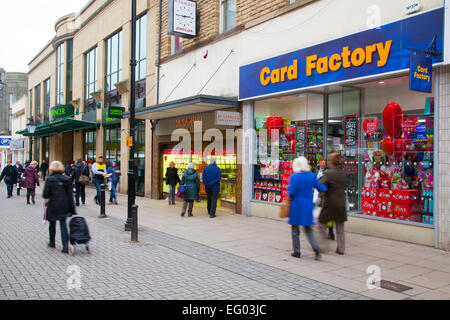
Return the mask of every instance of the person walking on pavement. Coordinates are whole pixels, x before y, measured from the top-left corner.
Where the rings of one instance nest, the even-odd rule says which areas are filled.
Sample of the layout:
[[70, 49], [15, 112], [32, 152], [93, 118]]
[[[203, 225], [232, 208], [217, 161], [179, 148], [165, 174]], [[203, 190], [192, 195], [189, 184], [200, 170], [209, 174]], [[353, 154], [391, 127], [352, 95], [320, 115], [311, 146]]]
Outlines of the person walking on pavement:
[[73, 170], [73, 174], [72, 174], [75, 186], [75, 193], [76, 207], [80, 206], [80, 196], [81, 198], [81, 202], [84, 206], [85, 204], [85, 185], [81, 183], [80, 182], [80, 177], [83, 175], [89, 177], [89, 170], [87, 166], [83, 163], [81, 159], [78, 159], [76, 164], [74, 165]]
[[222, 177], [220, 168], [217, 166], [215, 157], [210, 159], [210, 165], [205, 168], [202, 175], [202, 179], [204, 184], [207, 195], [207, 207], [210, 218], [216, 218], [216, 211], [218, 198], [220, 190], [220, 182]]
[[59, 221], [61, 233], [62, 247], [63, 245], [62, 253], [68, 253], [68, 243], [69, 239], [66, 222], [67, 216], [76, 215], [73, 197], [72, 183], [71, 179], [63, 174], [65, 169], [62, 163], [58, 161], [53, 161], [49, 167], [49, 175], [44, 187], [43, 198], [48, 200], [46, 214], [46, 220], [50, 222], [49, 229], [49, 240], [48, 247], [55, 248], [56, 222]]
[[175, 205], [175, 201], [176, 185], [180, 183], [180, 179], [178, 174], [178, 170], [175, 166], [175, 163], [172, 161], [169, 168], [167, 168], [166, 173], [166, 185], [169, 185], [169, 198], [168, 196], [169, 205]]
[[[322, 178], [324, 173], [327, 169], [327, 159], [325, 158], [321, 158], [319, 162], [319, 169], [317, 174], [317, 178], [320, 182]], [[328, 239], [333, 240], [335, 240], [334, 227], [334, 221], [330, 221], [327, 226], [328, 228]], [[324, 201], [325, 194], [321, 194], [321, 197], [317, 197], [319, 198], [318, 203], [315, 204], [323, 208], [323, 199]]]
[[21, 164], [20, 161], [16, 161], [16, 167], [18, 172], [18, 176], [19, 180], [17, 188], [17, 196], [20, 196], [20, 192], [22, 187], [23, 187], [23, 174], [25, 170]]
[[314, 251], [316, 256], [316, 260], [321, 260], [321, 249], [315, 238], [312, 227], [314, 224], [313, 211], [314, 207], [313, 200], [313, 189], [317, 189], [319, 192], [323, 192], [327, 191], [327, 187], [319, 182], [315, 174], [310, 172], [311, 169], [307, 159], [303, 157], [301, 157], [294, 160], [293, 167], [294, 175], [291, 176], [288, 191], [290, 199], [289, 223], [291, 227], [293, 246], [293, 252], [291, 255], [296, 258], [301, 258], [300, 233], [300, 226], [304, 227], [308, 240]]
[[35, 192], [36, 186], [37, 186], [41, 185], [39, 183], [38, 170], [36, 169], [37, 163], [36, 161], [32, 161], [30, 165], [31, 166], [28, 166], [23, 175], [25, 179], [24, 184], [24, 188], [28, 189], [27, 190], [27, 205], [30, 204], [30, 198], [31, 196], [32, 203], [35, 204]]
[[119, 184], [121, 174], [120, 167], [117, 166], [117, 162], [113, 161], [107, 171], [108, 174], [111, 175], [108, 179], [111, 183], [110, 198], [109, 202], [118, 205], [117, 197], [116, 193], [118, 182]]
[[93, 182], [96, 188], [97, 192], [95, 197], [94, 200], [97, 205], [101, 205], [101, 185], [105, 183], [105, 178], [107, 175], [107, 171], [106, 166], [103, 162], [103, 156], [99, 156], [97, 162], [92, 165]]
[[[188, 169], [183, 175], [181, 181], [181, 185], [185, 186], [186, 189], [183, 195], [184, 202], [182, 211], [181, 216], [184, 217], [187, 209], [188, 209], [188, 216], [191, 217], [194, 215], [192, 214], [194, 202], [197, 198], [198, 193], [200, 188], [200, 184], [198, 176], [195, 170], [195, 166], [192, 162], [188, 164]], [[189, 210], [188, 208], [189, 204]]]
[[73, 168], [74, 162], [71, 160], [66, 164], [64, 172], [66, 176], [70, 177], [71, 179], [73, 172]]
[[14, 184], [18, 183], [19, 177], [17, 167], [12, 165], [12, 161], [8, 159], [7, 164], [7, 166], [5, 166], [0, 177], [0, 182], [4, 179], [5, 182], [7, 186], [7, 197], [8, 199], [12, 197], [13, 197], [13, 190]]
[[40, 165], [41, 176], [44, 181], [46, 180], [47, 173], [48, 169], [48, 165], [45, 159], [42, 162], [41, 167]]
[[327, 239], [327, 225], [330, 221], [334, 221], [336, 225], [336, 231], [337, 245], [336, 254], [343, 255], [345, 251], [345, 244], [344, 223], [348, 220], [346, 206], [346, 196], [345, 191], [347, 187], [347, 177], [341, 167], [342, 160], [340, 154], [334, 153], [329, 155], [328, 160], [329, 169], [324, 174], [321, 180], [321, 183], [327, 185], [328, 189], [325, 195], [324, 204], [319, 219], [319, 228], [323, 243], [322, 250], [327, 251], [326, 241]]

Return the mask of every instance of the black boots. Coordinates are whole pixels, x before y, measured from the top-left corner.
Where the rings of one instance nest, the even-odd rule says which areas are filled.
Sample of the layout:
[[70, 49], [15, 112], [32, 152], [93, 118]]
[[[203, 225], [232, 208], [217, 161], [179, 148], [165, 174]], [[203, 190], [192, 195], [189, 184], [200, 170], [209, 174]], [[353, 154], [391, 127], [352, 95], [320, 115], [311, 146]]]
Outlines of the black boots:
[[68, 244], [65, 244], [64, 243], [63, 248], [61, 252], [64, 253], [68, 253], [69, 252], [68, 248]]
[[329, 229], [328, 238], [329, 240], [333, 240], [333, 241], [335, 240], [334, 229], [335, 228], [327, 228]]
[[56, 248], [55, 243], [54, 242], [50, 242], [49, 244], [48, 242], [48, 247], [51, 248]]

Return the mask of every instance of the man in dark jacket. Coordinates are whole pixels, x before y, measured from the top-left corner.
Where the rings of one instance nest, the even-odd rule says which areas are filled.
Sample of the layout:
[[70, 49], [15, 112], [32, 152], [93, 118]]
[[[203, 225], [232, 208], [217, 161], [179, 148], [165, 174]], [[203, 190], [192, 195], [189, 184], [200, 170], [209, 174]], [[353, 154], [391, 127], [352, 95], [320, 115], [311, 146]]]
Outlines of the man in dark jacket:
[[202, 177], [205, 188], [207, 195], [207, 203], [208, 213], [210, 216], [210, 218], [216, 218], [216, 214], [217, 202], [220, 190], [220, 182], [222, 177], [220, 168], [216, 164], [216, 159], [211, 157], [210, 165], [205, 168], [203, 172]]
[[319, 217], [320, 231], [322, 235], [323, 246], [322, 250], [326, 252], [326, 247], [325, 245], [327, 237], [327, 225], [330, 221], [334, 221], [336, 226], [336, 230], [337, 246], [336, 253], [343, 255], [345, 250], [345, 244], [344, 223], [348, 220], [346, 206], [346, 196], [345, 191], [347, 187], [347, 176], [341, 168], [342, 161], [340, 154], [334, 153], [336, 154], [330, 154], [328, 161], [329, 168], [324, 174], [320, 181], [323, 184], [328, 186], [328, 190], [325, 194], [325, 197], [323, 207]]
[[16, 167], [12, 165], [12, 161], [8, 159], [7, 164], [8, 165], [4, 168], [0, 177], [0, 182], [4, 179], [7, 186], [8, 199], [12, 197], [13, 195], [13, 185], [17, 183], [19, 178], [18, 171]]
[[166, 175], [166, 185], [169, 185], [169, 195], [168, 202], [169, 200], [169, 205], [175, 205], [175, 195], [176, 185], [180, 183], [180, 179], [178, 174], [178, 170], [175, 166], [175, 162], [171, 162], [169, 168], [167, 168]]
[[42, 174], [42, 178], [45, 182], [48, 169], [48, 165], [45, 159], [42, 162], [41, 167], [40, 165], [41, 176]]
[[19, 181], [17, 188], [17, 195], [20, 196], [20, 191], [23, 185], [22, 180], [22, 176], [25, 170], [22, 165], [21, 165], [19, 161], [16, 161], [16, 165], [15, 165], [17, 169], [18, 173], [18, 177]]
[[82, 159], [78, 159], [76, 164], [74, 166], [72, 172], [72, 176], [75, 186], [76, 193], [75, 197], [76, 201], [76, 207], [80, 206], [80, 195], [81, 197], [81, 201], [84, 206], [85, 204], [85, 185], [81, 184], [79, 180], [82, 174], [83, 175], [89, 177], [89, 168], [85, 165], [83, 164]]

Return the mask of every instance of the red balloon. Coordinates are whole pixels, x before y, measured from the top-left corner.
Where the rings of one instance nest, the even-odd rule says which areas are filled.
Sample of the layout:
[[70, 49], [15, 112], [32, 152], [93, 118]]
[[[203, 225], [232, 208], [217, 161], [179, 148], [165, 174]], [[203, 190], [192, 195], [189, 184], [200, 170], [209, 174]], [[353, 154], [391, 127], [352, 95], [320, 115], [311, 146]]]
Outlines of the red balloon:
[[272, 134], [272, 130], [278, 130], [279, 133], [281, 133], [284, 127], [284, 122], [282, 117], [278, 116], [276, 117], [269, 117], [266, 122], [266, 128], [268, 132], [268, 137], [270, 138]]
[[295, 127], [287, 127], [284, 132], [286, 137], [288, 141], [292, 141], [293, 137], [294, 139], [295, 133]]
[[383, 124], [385, 130], [391, 138], [396, 138], [400, 136], [402, 131], [401, 123], [403, 118], [403, 111], [398, 103], [392, 102], [387, 105], [383, 112]]
[[394, 153], [394, 144], [392, 140], [390, 139], [383, 139], [380, 144], [383, 151], [390, 156], [392, 156]]

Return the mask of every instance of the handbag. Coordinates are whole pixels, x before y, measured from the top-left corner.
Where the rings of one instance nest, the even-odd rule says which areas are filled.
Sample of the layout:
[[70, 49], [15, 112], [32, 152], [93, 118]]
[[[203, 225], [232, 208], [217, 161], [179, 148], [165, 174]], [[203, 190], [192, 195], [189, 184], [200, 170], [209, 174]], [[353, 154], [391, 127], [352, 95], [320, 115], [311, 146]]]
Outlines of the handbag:
[[80, 184], [85, 186], [89, 184], [90, 183], [90, 179], [89, 177], [85, 175], [81, 175], [78, 180], [78, 181]]
[[289, 217], [290, 209], [290, 202], [291, 204], [290, 198], [287, 198], [282, 204], [279, 215], [281, 219], [287, 218]]

